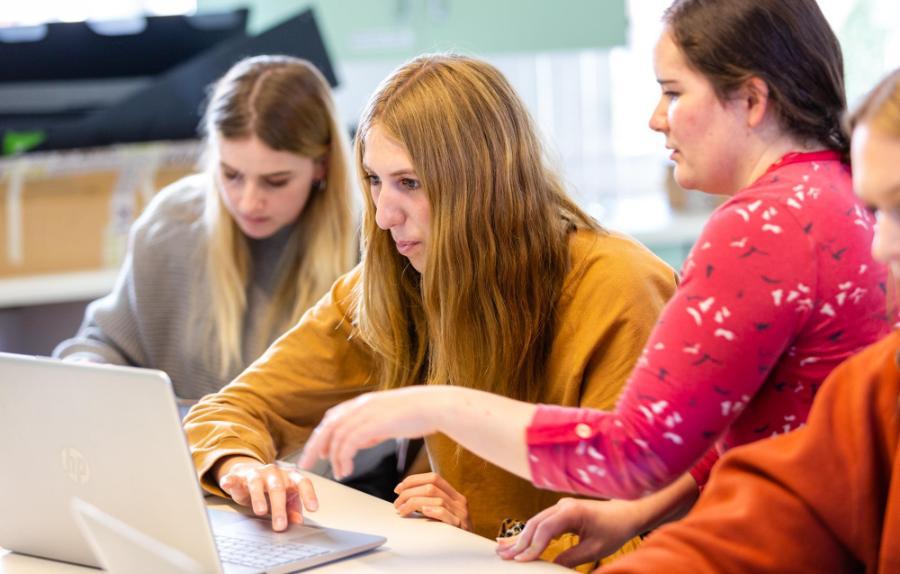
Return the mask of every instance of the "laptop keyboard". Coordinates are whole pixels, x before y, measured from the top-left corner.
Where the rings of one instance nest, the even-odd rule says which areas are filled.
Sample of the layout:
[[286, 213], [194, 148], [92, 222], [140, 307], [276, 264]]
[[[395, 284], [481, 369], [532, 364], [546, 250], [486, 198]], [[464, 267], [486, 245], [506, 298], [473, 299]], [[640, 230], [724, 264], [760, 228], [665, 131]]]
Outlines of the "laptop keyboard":
[[254, 568], [264, 569], [328, 553], [329, 549], [318, 546], [288, 542], [284, 543], [277, 543], [216, 535], [216, 542], [220, 558], [224, 562]]

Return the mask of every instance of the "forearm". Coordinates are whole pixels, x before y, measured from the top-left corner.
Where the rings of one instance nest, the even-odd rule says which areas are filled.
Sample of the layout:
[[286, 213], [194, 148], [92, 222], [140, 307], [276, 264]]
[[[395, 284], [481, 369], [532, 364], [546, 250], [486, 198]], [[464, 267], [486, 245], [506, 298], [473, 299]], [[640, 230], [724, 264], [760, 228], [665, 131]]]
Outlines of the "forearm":
[[[440, 389], [441, 397], [436, 402], [438, 415], [436, 432], [441, 432], [478, 456], [510, 472], [528, 480], [532, 480], [531, 468], [528, 459], [528, 447], [526, 439], [526, 431], [538, 406], [478, 390], [450, 386]], [[691, 474], [685, 474], [667, 487], [653, 494], [633, 502], [636, 515], [636, 524], [643, 533], [667, 522], [678, 519], [690, 509], [698, 495], [697, 485]]]
[[126, 359], [124, 350], [115, 344], [97, 325], [91, 324], [86, 328], [82, 328], [76, 336], [60, 342], [53, 351], [51, 356], [69, 361], [81, 361], [120, 365], [134, 364]]
[[441, 389], [436, 430], [446, 435], [476, 455], [518, 476], [531, 480], [531, 474], [527, 456], [526, 431], [536, 409], [536, 405], [473, 389], [447, 386]]

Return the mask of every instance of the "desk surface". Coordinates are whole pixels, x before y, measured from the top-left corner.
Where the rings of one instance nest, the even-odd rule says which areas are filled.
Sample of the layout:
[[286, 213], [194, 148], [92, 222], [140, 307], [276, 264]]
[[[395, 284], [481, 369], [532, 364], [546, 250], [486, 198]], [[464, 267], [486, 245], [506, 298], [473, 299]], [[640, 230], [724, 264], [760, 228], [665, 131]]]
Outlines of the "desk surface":
[[118, 270], [98, 270], [93, 271], [6, 278], [0, 278], [0, 308], [16, 307], [74, 301], [88, 301], [104, 295], [110, 292], [118, 275]]
[[[564, 568], [544, 562], [522, 564], [504, 561], [494, 554], [495, 542], [447, 525], [425, 519], [399, 517], [391, 504], [321, 477], [310, 475], [315, 485], [321, 506], [318, 512], [309, 514], [311, 518], [325, 526], [373, 533], [385, 536], [387, 540], [385, 545], [371, 552], [310, 570], [314, 574], [397, 572], [413, 572], [421, 574], [426, 567], [429, 574], [469, 572], [511, 572], [526, 574], [572, 572]], [[73, 574], [97, 572], [97, 570], [13, 554], [0, 549], [0, 574]], [[228, 506], [216, 499], [208, 499], [217, 509]]]

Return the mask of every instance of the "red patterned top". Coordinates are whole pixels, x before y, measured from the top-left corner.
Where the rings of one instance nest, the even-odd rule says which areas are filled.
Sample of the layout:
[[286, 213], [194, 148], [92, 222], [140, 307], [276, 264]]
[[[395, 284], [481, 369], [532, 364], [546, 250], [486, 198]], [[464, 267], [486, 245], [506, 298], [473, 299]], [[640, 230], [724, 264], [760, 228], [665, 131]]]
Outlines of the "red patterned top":
[[886, 303], [887, 270], [871, 256], [874, 218], [853, 194], [849, 169], [834, 152], [789, 153], [752, 184], [728, 200], [711, 217], [683, 267], [681, 285], [665, 309], [613, 413], [540, 404], [527, 432], [532, 479], [538, 487], [615, 498], [634, 498], [662, 488], [704, 458], [692, 473], [702, 484], [711, 462], [708, 452], [715, 443], [718, 451], [790, 431], [804, 424], [816, 391], [829, 372], [846, 358], [891, 331]]

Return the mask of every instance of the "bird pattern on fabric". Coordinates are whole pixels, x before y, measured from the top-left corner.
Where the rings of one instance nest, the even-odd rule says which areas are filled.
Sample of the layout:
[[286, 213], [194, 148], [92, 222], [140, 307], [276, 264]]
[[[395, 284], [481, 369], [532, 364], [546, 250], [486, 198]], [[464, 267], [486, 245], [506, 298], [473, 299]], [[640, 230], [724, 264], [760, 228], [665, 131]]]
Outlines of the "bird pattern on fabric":
[[614, 412], [540, 405], [527, 432], [532, 480], [540, 487], [608, 497], [633, 498], [661, 488], [689, 469], [702, 485], [717, 452], [802, 427], [819, 385], [837, 364], [887, 333], [896, 317], [888, 314], [886, 303], [887, 271], [871, 256], [874, 218], [853, 194], [849, 169], [834, 151], [787, 154], [754, 183], [727, 201], [711, 217], [683, 267], [681, 286], [665, 309], [642, 354]]

